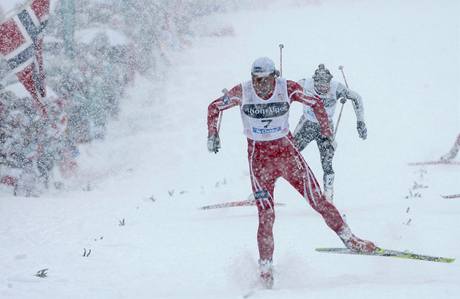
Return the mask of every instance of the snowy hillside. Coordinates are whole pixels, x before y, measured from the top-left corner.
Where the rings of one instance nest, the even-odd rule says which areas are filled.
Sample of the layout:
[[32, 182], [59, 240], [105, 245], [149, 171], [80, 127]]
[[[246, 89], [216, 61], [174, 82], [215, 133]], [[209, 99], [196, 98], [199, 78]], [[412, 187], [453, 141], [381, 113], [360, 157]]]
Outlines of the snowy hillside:
[[[355, 233], [386, 248], [457, 258], [456, 262], [448, 264], [391, 258], [317, 253], [316, 247], [343, 247], [342, 243], [310, 206], [283, 180], [277, 181], [276, 201], [287, 205], [278, 207], [275, 228], [275, 285], [273, 290], [257, 290], [249, 298], [457, 298], [460, 291], [460, 232], [459, 227], [460, 199], [443, 199], [439, 195], [460, 193], [460, 165], [413, 167], [408, 162], [436, 160], [449, 150], [460, 131], [460, 39], [459, 2], [450, 0], [366, 1], [312, 0], [286, 6], [279, 5], [207, 18], [205, 26], [233, 27], [233, 35], [200, 37], [191, 47], [175, 57], [166, 78], [139, 78], [124, 100], [118, 121], [112, 122], [106, 139], [81, 148], [78, 179], [67, 182], [65, 190], [55, 190], [38, 198], [12, 197], [9, 190], [0, 189], [0, 298], [30, 299], [59, 298], [193, 298], [200, 299], [241, 298], [253, 289], [257, 280], [257, 211], [254, 206], [203, 211], [198, 208], [204, 205], [246, 199], [251, 192], [246, 147], [239, 110], [235, 108], [224, 113], [221, 128], [222, 150], [216, 155], [208, 153], [206, 147], [206, 106], [225, 89], [250, 78], [250, 65], [256, 57], [268, 56], [278, 63], [280, 42], [284, 44], [283, 77], [294, 80], [310, 77], [319, 63], [325, 63], [337, 80], [343, 81], [337, 66], [343, 65], [349, 85], [363, 96], [368, 134], [368, 140], [359, 140], [352, 106], [346, 103], [337, 137], [338, 147], [334, 161], [336, 176], [335, 204]], [[302, 153], [319, 180], [322, 176], [317, 147], [313, 143]], [[292, 130], [301, 114], [301, 105], [295, 103], [289, 117]], [[48, 269], [46, 278], [34, 276], [40, 269]]]

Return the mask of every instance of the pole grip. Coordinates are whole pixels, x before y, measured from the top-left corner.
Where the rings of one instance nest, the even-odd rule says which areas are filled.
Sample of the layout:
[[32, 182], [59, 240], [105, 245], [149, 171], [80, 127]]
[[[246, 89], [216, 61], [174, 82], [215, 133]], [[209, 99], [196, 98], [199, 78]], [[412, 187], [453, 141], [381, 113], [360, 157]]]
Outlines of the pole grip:
[[342, 74], [342, 76], [344, 80], [345, 86], [346, 84], [347, 89], [349, 88], [346, 78], [344, 71], [343, 72], [344, 66], [341, 65], [338, 67]]

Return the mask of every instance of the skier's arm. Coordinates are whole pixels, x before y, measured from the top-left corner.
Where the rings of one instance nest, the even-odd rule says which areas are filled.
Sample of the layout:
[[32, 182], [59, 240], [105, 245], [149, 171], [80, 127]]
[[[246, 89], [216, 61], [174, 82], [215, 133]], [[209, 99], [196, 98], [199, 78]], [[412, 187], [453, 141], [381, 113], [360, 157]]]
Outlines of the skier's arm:
[[220, 97], [212, 102], [208, 107], [207, 126], [208, 124], [208, 136], [219, 134], [218, 130], [219, 130], [218, 126], [219, 120], [223, 111], [236, 106], [240, 105], [242, 96], [242, 90], [241, 83], [231, 89], [227, 94]]
[[351, 100], [356, 116], [357, 121], [361, 121], [364, 122], [364, 109], [362, 99], [360, 95], [356, 92], [350, 89], [346, 88], [343, 84], [339, 83], [338, 85], [337, 92], [337, 98], [345, 98]]
[[293, 81], [287, 80], [288, 91], [288, 95], [292, 102], [293, 101], [299, 102], [305, 105], [312, 107], [314, 113], [320, 125], [321, 130], [321, 134], [326, 137], [332, 137], [332, 132], [329, 123], [327, 114], [323, 104], [320, 98], [318, 97], [307, 96], [303, 91], [303, 88], [297, 83]]
[[228, 92], [221, 97], [213, 101], [208, 107], [208, 115], [207, 119], [208, 131], [208, 139], [207, 143], [208, 151], [211, 152], [217, 153], [221, 147], [220, 144], [219, 132], [220, 120], [222, 116], [223, 111], [238, 105], [240, 105], [242, 96], [242, 89], [241, 85], [237, 85]]
[[357, 130], [360, 138], [365, 139], [367, 138], [367, 129], [364, 120], [364, 109], [361, 96], [357, 93], [347, 88], [340, 83], [339, 84], [337, 90], [337, 98], [350, 99], [352, 103], [355, 113], [357, 121]]

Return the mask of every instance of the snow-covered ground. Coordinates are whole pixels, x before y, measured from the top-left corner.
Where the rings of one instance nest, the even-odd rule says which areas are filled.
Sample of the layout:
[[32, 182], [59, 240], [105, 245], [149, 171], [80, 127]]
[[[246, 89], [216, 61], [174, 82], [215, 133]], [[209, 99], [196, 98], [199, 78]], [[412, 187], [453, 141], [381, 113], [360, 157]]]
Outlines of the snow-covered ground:
[[[70, 183], [65, 191], [54, 191], [39, 198], [12, 197], [7, 189], [0, 190], [0, 298], [210, 298], [241, 298], [252, 289], [257, 278], [257, 210], [253, 207], [201, 211], [201, 205], [246, 199], [250, 193], [245, 141], [238, 108], [228, 111], [223, 116], [221, 135], [223, 149], [216, 156], [206, 151], [206, 115], [209, 102], [220, 95], [220, 90], [248, 79], [251, 62], [259, 56], [269, 56], [278, 61], [279, 43], [284, 43], [283, 76], [295, 80], [310, 76], [319, 63], [325, 63], [337, 80], [343, 80], [337, 66], [343, 65], [349, 85], [363, 96], [369, 138], [364, 142], [357, 137], [353, 108], [346, 104], [338, 135], [338, 148], [334, 162], [336, 174], [336, 204], [355, 233], [383, 247], [427, 254], [459, 258], [460, 236], [459, 225], [460, 201], [443, 199], [440, 194], [460, 193], [460, 166], [408, 167], [407, 162], [437, 159], [449, 150], [460, 130], [460, 24], [457, 14], [460, 6], [459, 1], [401, 1], [391, 0], [361, 1], [317, 0], [303, 6], [273, 6], [256, 11], [219, 15], [207, 20], [208, 24], [223, 24], [234, 27], [235, 36], [200, 38], [191, 48], [177, 57], [165, 80], [140, 78], [125, 101], [120, 120], [112, 124], [108, 139], [81, 149], [80, 178]], [[255, 292], [250, 298], [459, 298], [460, 261], [449, 264], [364, 256], [322, 254], [315, 251], [315, 247], [341, 247], [341, 242], [323, 221], [285, 181], [279, 180], [274, 197], [287, 205], [278, 208], [275, 226], [275, 289]], [[319, 180], [322, 176], [317, 146], [313, 143], [303, 153]], [[302, 108], [297, 104], [291, 114], [291, 127], [295, 126]], [[45, 279], [33, 275], [46, 267], [48, 275]], [[413, 189], [415, 183], [429, 188]], [[410, 197], [417, 191], [421, 197]], [[90, 250], [88, 258], [81, 256]]]

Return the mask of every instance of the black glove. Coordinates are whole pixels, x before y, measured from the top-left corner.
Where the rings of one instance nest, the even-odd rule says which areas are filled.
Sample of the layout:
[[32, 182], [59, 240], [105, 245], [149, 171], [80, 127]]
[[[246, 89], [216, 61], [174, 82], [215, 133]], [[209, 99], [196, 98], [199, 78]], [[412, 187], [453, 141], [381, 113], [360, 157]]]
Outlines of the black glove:
[[207, 143], [208, 151], [210, 152], [217, 153], [221, 147], [220, 139], [218, 135], [216, 134], [217, 135], [212, 135], [208, 137]]
[[367, 129], [365, 123], [362, 121], [358, 121], [357, 124], [357, 130], [360, 138], [364, 140], [367, 138]]

